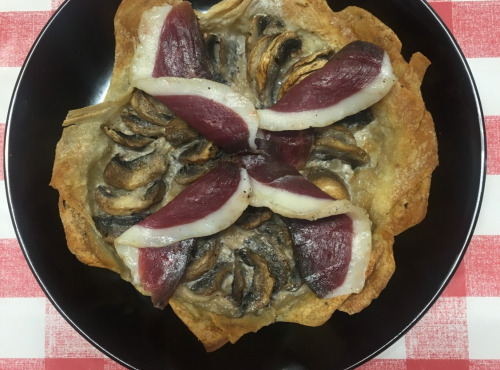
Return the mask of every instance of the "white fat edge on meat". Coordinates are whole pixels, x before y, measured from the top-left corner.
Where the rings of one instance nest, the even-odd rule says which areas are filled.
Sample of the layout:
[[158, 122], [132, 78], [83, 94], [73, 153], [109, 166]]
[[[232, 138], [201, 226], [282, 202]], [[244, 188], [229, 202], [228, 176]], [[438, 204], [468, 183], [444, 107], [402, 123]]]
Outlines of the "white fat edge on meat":
[[306, 129], [310, 127], [325, 127], [346, 117], [352, 115], [370, 107], [384, 97], [391, 89], [397, 78], [394, 76], [391, 63], [388, 54], [384, 52], [381, 72], [374, 80], [361, 90], [333, 105], [329, 107], [302, 111], [298, 112], [281, 112], [270, 109], [264, 109], [258, 110], [260, 128], [272, 131], [293, 130], [297, 130]]
[[306, 214], [301, 215], [300, 219], [315, 220], [337, 215], [345, 214], [350, 217], [353, 223], [353, 234], [351, 254], [347, 275], [342, 285], [330, 292], [325, 298], [330, 298], [346, 294], [359, 293], [364, 287], [366, 276], [366, 272], [370, 258], [372, 245], [371, 222], [367, 212], [363, 208], [356, 206], [348, 200], [330, 200], [319, 208]]
[[155, 64], [160, 37], [164, 22], [173, 7], [167, 3], [166, 5], [154, 7], [143, 12], [138, 29], [138, 43], [135, 50], [131, 68], [131, 80], [152, 76]]
[[356, 206], [352, 206], [350, 210], [346, 214], [353, 220], [353, 236], [351, 254], [351, 258], [346, 276], [344, 282], [337, 288], [330, 292], [325, 298], [331, 298], [347, 294], [358, 293], [364, 288], [366, 277], [366, 273], [371, 254], [372, 244], [371, 223], [365, 210]]
[[139, 250], [140, 249], [124, 245], [120, 245], [115, 247], [116, 250], [123, 262], [130, 270], [131, 282], [142, 294], [151, 295], [145, 291], [140, 279], [138, 268], [139, 260]]
[[344, 282], [338, 287], [327, 294], [324, 298], [331, 298], [347, 294], [358, 293], [362, 290], [365, 284], [366, 277], [366, 273], [370, 258], [372, 245], [371, 222], [367, 213], [363, 208], [356, 206], [348, 200], [330, 200], [329, 204], [302, 218], [312, 220], [320, 219], [331, 216], [345, 214], [353, 221], [353, 236], [351, 244], [351, 258], [346, 276]]
[[158, 78], [145, 78], [134, 81], [134, 86], [153, 96], [182, 95], [187, 95], [196, 96], [216, 102], [234, 111], [246, 124], [249, 134], [248, 140], [250, 147], [255, 149], [255, 140], [257, 133], [259, 124], [257, 114], [253, 104], [244, 96], [234, 91], [228, 86], [224, 84], [204, 79], [195, 78], [191, 79], [176, 77], [162, 77]]
[[251, 177], [250, 178], [252, 189], [250, 200], [250, 205], [256, 207], [266, 207], [270, 209], [274, 212], [285, 217], [294, 218], [307, 218], [307, 215], [313, 214], [319, 209], [330, 204], [330, 199], [323, 199], [301, 194], [294, 193], [280, 188], [270, 186], [260, 182]]
[[126, 245], [138, 248], [145, 247], [162, 247], [183, 240], [195, 237], [200, 237], [212, 235], [231, 226], [239, 217], [247, 207], [249, 202], [248, 198], [250, 191], [250, 185], [247, 173], [244, 169], [240, 169], [240, 182], [235, 192], [224, 205], [217, 210], [198, 220], [191, 223], [162, 229], [154, 229], [145, 227], [138, 225], [133, 226], [117, 238], [115, 240], [115, 246]]
[[366, 276], [366, 272], [370, 258], [372, 245], [371, 222], [368, 214], [366, 210], [353, 204], [350, 201], [344, 200], [332, 201], [330, 206], [320, 209], [315, 217], [320, 218], [326, 217], [337, 214], [345, 214], [350, 217], [353, 222], [353, 235], [351, 257], [347, 275], [342, 285], [328, 294], [327, 298], [353, 293], [359, 293], [364, 287]]

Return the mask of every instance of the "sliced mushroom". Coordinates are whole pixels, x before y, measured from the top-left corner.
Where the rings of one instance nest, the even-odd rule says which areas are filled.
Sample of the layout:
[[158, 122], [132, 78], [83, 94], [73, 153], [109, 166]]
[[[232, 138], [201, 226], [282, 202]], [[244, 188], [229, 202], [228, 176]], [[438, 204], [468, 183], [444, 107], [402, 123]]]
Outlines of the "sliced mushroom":
[[309, 55], [298, 60], [292, 67], [288, 69], [287, 73], [284, 75], [282, 84], [278, 94], [278, 99], [279, 99], [294, 86], [301, 81], [310, 74], [324, 66], [326, 64], [333, 54], [333, 50], [325, 50], [327, 51], [322, 51]]
[[212, 71], [213, 79], [218, 82], [225, 83], [227, 82], [224, 77], [220, 67], [221, 63], [221, 38], [214, 34], [209, 35], [205, 35], [205, 43], [207, 50], [207, 54], [211, 67]]
[[[260, 39], [256, 43], [258, 48], [255, 52], [260, 56], [256, 68], [254, 67], [250, 70], [251, 78], [255, 80], [255, 88], [261, 102], [264, 106], [271, 106], [276, 100], [275, 95], [278, 74], [283, 64], [291, 57], [293, 53], [301, 48], [302, 42], [295, 32], [288, 31], [275, 36], [271, 36], [272, 40], [266, 40], [264, 44], [268, 46], [260, 53], [261, 49], [264, 45], [260, 45]], [[257, 58], [254, 54], [254, 49], [252, 49], [251, 54], [253, 58]], [[269, 36], [262, 36], [262, 39], [269, 38]], [[252, 70], [255, 68], [255, 72]]]
[[221, 244], [219, 240], [214, 238], [204, 239], [205, 238], [197, 240], [193, 249], [192, 262], [188, 266], [183, 279], [186, 282], [192, 281], [197, 279], [210, 270], [216, 265], [221, 248]]
[[312, 152], [310, 158], [324, 160], [339, 159], [350, 164], [353, 169], [368, 164], [370, 160], [368, 153], [356, 145], [356, 141], [352, 133], [346, 128], [340, 125], [331, 125], [323, 129], [317, 130]]
[[178, 159], [181, 163], [188, 164], [202, 164], [214, 158], [218, 153], [219, 149], [214, 143], [203, 137], [197, 141], [186, 149], [179, 155]]
[[148, 216], [148, 213], [144, 213], [127, 216], [110, 216], [106, 215], [96, 216], [92, 218], [99, 232], [103, 235], [103, 239], [108, 243], [112, 244], [115, 238], [122, 234], [122, 233]]
[[271, 42], [279, 35], [276, 34], [272, 35], [265, 35], [258, 38], [251, 46], [247, 52], [247, 77], [248, 81], [256, 83], [255, 78], [254, 78], [257, 73], [258, 66], [260, 62], [261, 57], [265, 52], [268, 48]]
[[193, 140], [199, 136], [199, 133], [194, 129], [187, 123], [179, 117], [176, 117], [168, 123], [168, 124], [165, 128], [164, 135], [167, 141], [171, 143], [174, 147], [178, 147], [187, 143]]
[[122, 115], [122, 119], [127, 126], [132, 132], [145, 136], [158, 137], [163, 136], [175, 147], [188, 143], [199, 135], [196, 131], [183, 120], [175, 115], [169, 108], [159, 101], [141, 90], [136, 89], [134, 92], [130, 101], [130, 105], [133, 110], [126, 110]]
[[134, 190], [147, 184], [162, 176], [166, 171], [168, 166], [166, 161], [158, 149], [134, 159], [127, 160], [123, 155], [117, 154], [108, 163], [104, 171], [104, 179], [107, 184], [118, 189]]
[[292, 250], [292, 241], [290, 233], [287, 227], [273, 222], [268, 222], [259, 227], [259, 231], [268, 235], [272, 237], [278, 247], [279, 247], [283, 250], [288, 249]]
[[233, 267], [231, 263], [223, 262], [215, 264], [214, 268], [202, 275], [199, 279], [195, 281], [190, 285], [190, 289], [194, 292], [201, 295], [210, 295], [222, 290], [222, 285], [225, 279], [231, 274]]
[[307, 177], [306, 178], [317, 186], [322, 190], [337, 200], [344, 199], [350, 200], [350, 195], [346, 185], [344, 181], [334, 172], [324, 168], [320, 167], [313, 167], [305, 170], [303, 174]]
[[258, 228], [259, 232], [245, 240], [244, 244], [246, 248], [256, 253], [264, 259], [274, 280], [273, 293], [279, 292], [288, 282], [290, 273], [292, 268], [290, 260], [284, 249], [292, 250], [292, 242], [288, 230], [285, 226], [280, 226], [271, 222], [269, 222], [262, 225]]
[[149, 137], [137, 134], [127, 134], [116, 128], [111, 127], [111, 125], [105, 124], [101, 127], [108, 137], [109, 137], [115, 142], [120, 145], [134, 150], [140, 150], [144, 148], [156, 139]]
[[140, 90], [136, 89], [133, 93], [130, 102], [131, 106], [140, 118], [151, 123], [155, 125], [163, 126], [167, 126], [170, 121], [175, 118], [175, 115], [163, 104], [153, 97]]
[[261, 93], [269, 83], [275, 81], [279, 67], [289, 58], [292, 53], [300, 48], [302, 44], [301, 40], [294, 32], [288, 31], [281, 34], [274, 38], [267, 49], [263, 54], [259, 63], [256, 76], [258, 84], [259, 92]]
[[166, 185], [161, 179], [154, 182], [142, 192], [134, 191], [136, 192], [125, 191], [116, 189], [106, 186], [98, 186], [95, 191], [95, 201], [101, 210], [108, 214], [116, 216], [126, 216], [141, 213], [150, 208], [162, 200], [166, 191]]
[[242, 258], [238, 255], [239, 254], [235, 255], [233, 272], [233, 280], [231, 288], [231, 296], [239, 308], [242, 304], [245, 292], [248, 288], [246, 282], [246, 272]]
[[222, 38], [214, 34], [208, 36], [206, 41], [208, 58], [211, 64], [215, 81], [228, 84], [229, 82], [233, 80], [238, 70], [237, 64], [238, 56], [238, 45], [237, 41], [226, 38]]
[[199, 165], [185, 165], [179, 169], [179, 170], [176, 174], [173, 179], [177, 184], [182, 185], [188, 185], [194, 182], [210, 171], [214, 166], [216, 162], [214, 161], [209, 161]]
[[252, 19], [250, 24], [249, 31], [246, 37], [245, 42], [245, 47], [246, 55], [249, 55], [251, 49], [256, 41], [263, 35], [265, 31], [271, 23], [273, 19], [271, 16], [263, 14], [256, 14]]
[[291, 272], [289, 277], [289, 281], [287, 285], [285, 286], [284, 290], [291, 292], [294, 292], [298, 290], [304, 283], [299, 271], [295, 264], [294, 264]]
[[267, 208], [263, 207], [248, 207], [245, 211], [236, 222], [238, 226], [245, 230], [253, 229], [259, 226], [263, 223], [269, 220], [273, 215], [272, 211]]
[[356, 145], [356, 140], [353, 134], [346, 127], [342, 125], [333, 124], [322, 128], [315, 129], [315, 139], [320, 141], [325, 139], [332, 138], [338, 139], [346, 144], [351, 145]]
[[157, 138], [163, 136], [165, 132], [165, 127], [157, 125], [143, 119], [137, 115], [130, 112], [125, 112], [121, 117], [126, 126], [130, 129], [133, 133], [145, 136], [153, 137]]
[[275, 251], [276, 257], [273, 264], [275, 267], [271, 271], [275, 271], [274, 275], [277, 281], [274, 287], [276, 293], [281, 289], [293, 292], [300, 288], [304, 283], [298, 269], [295, 265], [294, 260], [289, 258], [286, 251], [291, 251], [293, 247], [292, 244], [292, 238], [288, 229], [288, 227], [272, 222], [266, 222], [259, 227], [259, 231], [270, 236], [273, 241], [273, 247]]
[[270, 303], [275, 282], [267, 263], [263, 257], [256, 253], [246, 248], [242, 248], [237, 251], [237, 253], [245, 264], [253, 267], [253, 276], [252, 283], [248, 291], [244, 295], [242, 300], [241, 309], [244, 312], [256, 312], [262, 308], [266, 307]]

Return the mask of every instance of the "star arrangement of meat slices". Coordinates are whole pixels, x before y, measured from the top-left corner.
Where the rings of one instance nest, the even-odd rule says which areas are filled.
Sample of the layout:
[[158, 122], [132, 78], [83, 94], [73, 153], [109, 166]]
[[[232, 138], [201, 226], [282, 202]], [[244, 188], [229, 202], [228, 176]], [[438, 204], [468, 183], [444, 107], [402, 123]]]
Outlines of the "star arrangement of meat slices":
[[[437, 162], [434, 135], [425, 141], [431, 157], [397, 200], [381, 199], [391, 207], [387, 210], [373, 194], [391, 182], [388, 191], [393, 192], [397, 181], [378, 165], [385, 155], [376, 142], [391, 135], [378, 123], [388, 114], [384, 103], [406, 81], [397, 73], [411, 66], [391, 55], [379, 45], [350, 36], [334, 49], [310, 41], [309, 30], [300, 32], [286, 14], [298, 10], [277, 4], [270, 8], [257, 1], [224, 1], [204, 14], [196, 14], [188, 2], [151, 2], [141, 13], [140, 21], [129, 12], [138, 7], [125, 0], [116, 14], [115, 29], [135, 30], [134, 45], [126, 54], [129, 38], [117, 39], [117, 57], [108, 100], [97, 106], [70, 112], [56, 155], [52, 184], [60, 193], [60, 210], [70, 250], [84, 263], [116, 270], [159, 308], [170, 306], [210, 352], [274, 321], [298, 322], [307, 325], [322, 325], [338, 307], [350, 313], [358, 312], [380, 293], [393, 271], [391, 263], [393, 235], [419, 221], [425, 213], [430, 175]], [[424, 70], [428, 62], [419, 55], [411, 68]], [[418, 88], [423, 73], [405, 78]], [[326, 6], [321, 2], [310, 2], [311, 9]], [[432, 119], [428, 115], [427, 128], [433, 132]], [[366, 150], [358, 146], [357, 140], [365, 142]], [[422, 101], [418, 95], [408, 101]]]

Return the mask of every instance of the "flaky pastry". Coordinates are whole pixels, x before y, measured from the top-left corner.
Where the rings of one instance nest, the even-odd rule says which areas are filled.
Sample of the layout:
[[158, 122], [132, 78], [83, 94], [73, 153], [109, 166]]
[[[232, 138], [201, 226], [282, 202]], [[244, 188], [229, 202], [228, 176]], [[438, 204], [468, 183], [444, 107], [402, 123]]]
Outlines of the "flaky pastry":
[[[307, 76], [320, 69], [346, 46], [359, 40], [381, 47], [388, 56], [395, 80], [384, 97], [361, 112], [320, 127], [308, 128], [312, 143], [303, 162], [296, 166], [303, 177], [337, 200], [344, 200], [348, 214], [364, 211], [368, 215], [371, 235], [361, 290], [333, 296], [319, 294], [308, 284], [298, 261], [295, 235], [291, 232], [297, 224], [265, 202], [253, 201], [234, 222], [213, 234], [197, 235], [178, 250], [189, 250], [185, 270], [168, 303], [179, 317], [210, 352], [229, 342], [234, 343], [243, 335], [278, 321], [314, 326], [323, 325], [337, 309], [352, 314], [362, 311], [382, 292], [395, 270], [393, 246], [395, 236], [420, 222], [426, 215], [432, 173], [438, 163], [437, 144], [433, 121], [422, 100], [420, 85], [430, 62], [418, 51], [406, 62], [401, 54], [401, 42], [391, 29], [365, 10], [353, 6], [334, 13], [324, 0], [267, 1], [251, 0], [224, 0], [205, 12], [195, 12], [205, 49], [210, 79], [227, 86], [259, 110], [270, 108]], [[137, 87], [154, 85], [140, 81], [144, 77], [143, 59], [148, 56], [145, 46], [155, 18], [167, 7], [180, 5], [176, 0], [123, 0], [115, 16], [115, 63], [108, 92], [102, 104], [70, 111], [65, 121], [62, 139], [58, 142], [51, 184], [60, 193], [59, 208], [69, 248], [82, 263], [115, 271], [145, 295], [152, 295], [132, 265], [137, 262], [137, 248], [122, 247], [116, 240], [125, 240], [122, 234], [166, 206], [220, 162], [229, 163], [222, 170], [240, 180], [238, 189], [243, 189], [248, 170], [251, 185], [243, 191], [257, 189], [246, 157], [237, 160], [224, 147], [201, 135], [183, 115]]]

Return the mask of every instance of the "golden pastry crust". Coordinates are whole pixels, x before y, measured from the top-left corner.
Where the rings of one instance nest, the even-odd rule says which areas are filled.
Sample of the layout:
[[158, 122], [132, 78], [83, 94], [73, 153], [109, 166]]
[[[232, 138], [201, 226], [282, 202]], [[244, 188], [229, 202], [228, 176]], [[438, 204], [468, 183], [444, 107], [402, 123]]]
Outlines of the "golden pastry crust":
[[99, 134], [101, 122], [107, 117], [116, 113], [120, 102], [115, 101], [111, 103], [106, 102], [94, 107], [88, 107], [73, 111], [69, 113], [64, 123], [65, 127], [63, 135], [57, 145], [56, 154], [50, 185], [59, 191], [59, 209], [64, 228], [69, 249], [82, 262], [92, 266], [107, 268], [118, 273], [128, 279], [129, 272], [112, 246], [104, 242], [92, 219], [89, 201], [89, 181], [94, 163], [101, 160], [102, 154], [107, 146], [107, 139]]
[[[438, 163], [437, 144], [432, 117], [426, 109], [420, 93], [420, 85], [429, 61], [418, 52], [406, 63], [401, 54], [401, 43], [394, 32], [365, 10], [355, 7], [349, 7], [340, 12], [333, 12], [323, 0], [272, 1], [270, 9], [253, 0], [225, 0], [204, 13], [198, 14], [201, 29], [205, 32], [233, 27], [243, 27], [241, 20], [266, 11], [278, 12], [288, 26], [317, 39], [335, 51], [357, 38], [382, 46], [389, 55], [398, 81], [389, 94], [371, 108], [379, 127], [358, 145], [376, 159], [373, 165], [354, 172], [349, 184], [352, 202], [367, 210], [373, 225], [372, 251], [364, 289], [358, 294], [327, 299], [320, 299], [304, 285], [293, 296], [289, 295], [258, 313], [249, 313], [237, 318], [211, 312], [189, 300], [190, 291], [181, 285], [169, 303], [177, 315], [201, 341], [208, 351], [213, 351], [228, 342], [235, 343], [244, 333], [253, 332], [276, 321], [300, 323], [304, 325], [317, 326], [326, 322], [337, 309], [350, 313], [359, 312], [381, 293], [395, 270], [393, 251], [394, 236], [418, 223], [425, 217], [432, 172]], [[111, 246], [103, 240], [92, 219], [91, 181], [95, 165], [106, 156], [107, 139], [100, 129], [103, 121], [117, 113], [130, 98], [130, 67], [138, 41], [138, 29], [142, 13], [146, 10], [166, 3], [177, 4], [178, 0], [123, 0], [115, 16], [116, 56], [110, 87], [104, 103], [97, 106], [70, 112], [64, 124], [66, 127], [57, 148], [51, 185], [60, 192], [60, 210], [70, 250], [84, 263], [110, 269], [121, 274], [124, 279], [130, 280], [129, 272]]]

